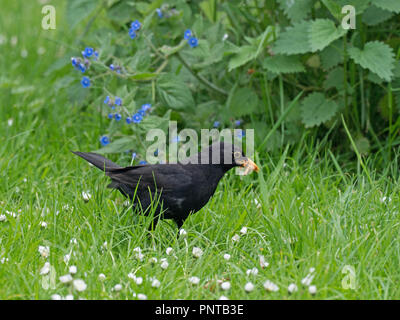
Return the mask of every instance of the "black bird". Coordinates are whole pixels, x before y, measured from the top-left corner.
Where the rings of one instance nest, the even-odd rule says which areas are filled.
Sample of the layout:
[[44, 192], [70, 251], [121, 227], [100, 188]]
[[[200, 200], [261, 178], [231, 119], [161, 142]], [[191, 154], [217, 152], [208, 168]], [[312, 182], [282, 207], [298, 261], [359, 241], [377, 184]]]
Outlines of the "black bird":
[[214, 143], [208, 148], [192, 157], [186, 159], [185, 163], [145, 165], [122, 167], [96, 153], [73, 152], [103, 171], [113, 180], [107, 187], [117, 189], [123, 194], [130, 199], [135, 207], [140, 203], [140, 207], [144, 210], [145, 214], [149, 212], [153, 200], [159, 196], [159, 201], [155, 209], [154, 220], [154, 228], [159, 218], [173, 219], [180, 228], [189, 214], [199, 211], [209, 200], [213, 195], [220, 180], [226, 172], [235, 167], [245, 167], [244, 174], [254, 170], [258, 171], [257, 165], [243, 154], [242, 150], [230, 143]]

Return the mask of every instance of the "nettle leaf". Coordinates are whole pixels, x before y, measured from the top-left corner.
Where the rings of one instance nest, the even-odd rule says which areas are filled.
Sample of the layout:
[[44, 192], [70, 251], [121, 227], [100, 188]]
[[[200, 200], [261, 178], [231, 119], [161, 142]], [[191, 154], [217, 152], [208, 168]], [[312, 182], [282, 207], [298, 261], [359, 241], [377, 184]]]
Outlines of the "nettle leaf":
[[305, 69], [298, 56], [292, 56], [276, 55], [265, 58], [263, 62], [263, 67], [268, 70], [275, 73], [289, 73], [304, 72]]
[[229, 108], [235, 117], [240, 117], [245, 115], [250, 114], [256, 110], [259, 104], [259, 100], [257, 95], [252, 89], [248, 88], [241, 88], [236, 90], [230, 100]]
[[312, 8], [313, 4], [313, 0], [278, 0], [279, 4], [281, 8], [284, 12], [287, 17], [293, 22], [297, 22], [303, 20], [307, 18]]
[[98, 150], [92, 151], [94, 152], [102, 154], [119, 153], [124, 152], [127, 150], [133, 149], [135, 148], [137, 139], [134, 137], [130, 136], [126, 136], [111, 142], [109, 144]]
[[350, 56], [356, 63], [360, 65], [364, 68], [369, 70], [377, 74], [378, 76], [387, 81], [390, 82], [393, 75], [392, 71], [394, 68], [394, 64], [395, 60], [393, 51], [391, 47], [384, 43], [379, 41], [373, 41], [366, 44], [363, 50], [355, 47], [349, 49], [348, 52]]
[[77, 26], [80, 22], [89, 16], [94, 10], [98, 4], [98, 0], [68, 0], [66, 7], [66, 19], [70, 29], [72, 29]]
[[151, 115], [145, 116], [138, 126], [142, 131], [146, 132], [152, 129], [157, 128], [163, 130], [165, 133], [167, 130], [170, 118], [171, 110], [167, 110], [169, 111], [162, 117], [160, 117], [153, 115]]
[[321, 50], [328, 46], [331, 43], [342, 36], [348, 31], [339, 26], [338, 29], [332, 20], [326, 19], [317, 19], [311, 23], [309, 34], [309, 41], [313, 52]]
[[339, 91], [344, 89], [344, 71], [343, 67], [339, 67], [334, 69], [329, 72], [326, 79], [323, 84], [324, 88], [326, 89], [335, 88]]
[[334, 67], [343, 62], [343, 53], [342, 44], [340, 40], [336, 40], [327, 47], [322, 50], [320, 54], [322, 62], [322, 66], [324, 70], [328, 70]]
[[194, 104], [194, 100], [191, 92], [186, 83], [180, 78], [176, 76], [164, 75], [158, 79], [157, 84], [157, 91], [159, 95], [162, 102], [169, 107], [176, 110], [181, 110], [193, 108]]
[[362, 22], [369, 26], [374, 26], [385, 21], [389, 19], [393, 16], [393, 13], [387, 10], [385, 10], [375, 6], [370, 6], [372, 7], [367, 8], [363, 14], [362, 17]]
[[400, 1], [398, 0], [373, 0], [372, 3], [376, 6], [383, 9], [393, 12], [398, 13], [400, 13]]
[[370, 1], [368, 0], [334, 0], [341, 8], [347, 5], [350, 5], [354, 7], [355, 9], [356, 15], [362, 14], [370, 5]]
[[332, 0], [323, 0], [321, 1], [333, 16], [339, 21], [341, 21], [343, 16], [341, 12], [342, 10], [342, 6], [341, 6], [336, 2]]
[[303, 99], [301, 106], [301, 116], [303, 124], [307, 127], [311, 127], [320, 125], [320, 124], [330, 120], [334, 116], [338, 109], [338, 105], [335, 101], [327, 99], [322, 93], [317, 93], [317, 92], [309, 95]]
[[288, 55], [301, 54], [311, 52], [311, 47], [309, 43], [308, 38], [309, 29], [311, 26], [311, 21], [303, 21], [299, 23], [296, 23], [292, 26], [287, 28], [285, 31], [280, 34], [273, 47], [272, 50], [275, 54], [283, 54]]

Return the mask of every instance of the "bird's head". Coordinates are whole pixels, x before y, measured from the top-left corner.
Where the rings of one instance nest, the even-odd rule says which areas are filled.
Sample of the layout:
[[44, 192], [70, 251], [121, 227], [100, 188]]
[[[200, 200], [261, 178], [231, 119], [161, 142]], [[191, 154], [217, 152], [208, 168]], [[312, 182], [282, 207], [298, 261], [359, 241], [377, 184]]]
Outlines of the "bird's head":
[[245, 175], [253, 171], [259, 172], [258, 166], [249, 158], [243, 153], [242, 149], [237, 146], [233, 145], [229, 143], [222, 142], [218, 142], [211, 145], [203, 154], [210, 159], [212, 164], [222, 165], [226, 170], [236, 167], [244, 167], [244, 175]]

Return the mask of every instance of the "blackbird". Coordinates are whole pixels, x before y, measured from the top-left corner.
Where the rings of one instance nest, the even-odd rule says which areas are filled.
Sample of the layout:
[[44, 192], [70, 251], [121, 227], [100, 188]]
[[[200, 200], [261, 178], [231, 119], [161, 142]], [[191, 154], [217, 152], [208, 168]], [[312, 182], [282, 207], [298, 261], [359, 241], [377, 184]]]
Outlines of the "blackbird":
[[[244, 155], [241, 149], [230, 143], [215, 143], [204, 150], [180, 163], [173, 164], [169, 163], [165, 164], [145, 165], [122, 167], [98, 154], [89, 152], [73, 152], [103, 171], [111, 178], [111, 182], [107, 187], [116, 189], [131, 200], [135, 209], [138, 205], [144, 210], [144, 214], [149, 214], [153, 201], [154, 217], [153, 228], [157, 224], [158, 218], [167, 219], [174, 219], [179, 229], [190, 214], [197, 212], [207, 203], [214, 193], [220, 180], [226, 172], [235, 167], [245, 167], [244, 174], [260, 170], [255, 163]], [[159, 201], [154, 210], [154, 201], [157, 197]]]

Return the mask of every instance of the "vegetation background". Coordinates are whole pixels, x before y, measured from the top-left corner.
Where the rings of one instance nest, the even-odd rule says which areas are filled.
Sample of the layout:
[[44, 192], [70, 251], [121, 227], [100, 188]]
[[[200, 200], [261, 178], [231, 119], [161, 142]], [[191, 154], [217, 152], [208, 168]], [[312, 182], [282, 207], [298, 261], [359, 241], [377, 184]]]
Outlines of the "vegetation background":
[[[399, 228], [398, 162], [400, 93], [400, 2], [396, 0], [278, 0], [132, 1], [104, 0], [11, 1], [0, 0], [0, 96], [0, 276], [0, 299], [84, 298], [89, 299], [217, 299], [223, 297], [234, 299], [398, 299], [400, 248], [398, 240]], [[69, 150], [100, 151], [123, 165], [145, 161], [145, 134], [149, 128], [164, 128], [169, 120], [177, 120], [179, 128], [251, 128], [255, 130], [256, 159], [262, 169], [260, 173], [242, 178], [232, 175], [224, 178], [210, 203], [184, 224], [187, 235], [176, 239], [176, 227], [166, 220], [148, 237], [146, 217], [133, 217], [121, 196], [106, 190], [106, 178], [74, 157]], [[354, 5], [356, 16], [356, 29], [344, 30], [341, 26], [343, 5]], [[42, 29], [44, 5], [52, 5], [56, 10], [56, 30]], [[71, 65], [71, 57], [82, 59], [84, 48], [93, 48], [99, 55], [88, 58], [84, 73]], [[183, 35], [188, 29], [198, 43], [190, 45]], [[130, 23], [137, 20], [142, 24], [133, 37]], [[107, 96], [114, 102], [121, 97], [121, 105], [103, 103]], [[143, 104], [151, 104], [151, 109], [140, 115]], [[192, 255], [195, 247], [203, 249], [199, 257]], [[296, 284], [297, 291], [287, 291], [291, 284]], [[72, 281], [64, 281], [65, 274], [71, 274]], [[194, 285], [192, 276], [200, 280]]]

